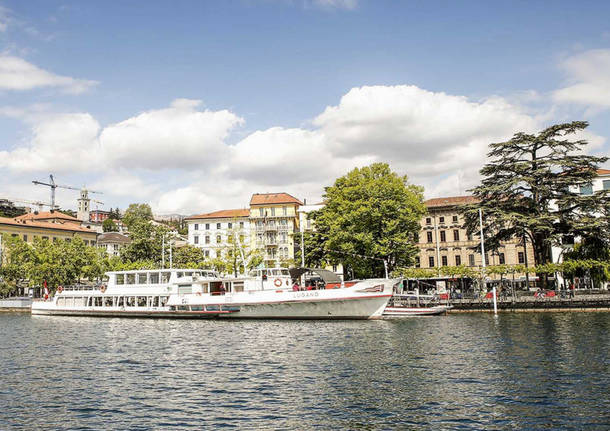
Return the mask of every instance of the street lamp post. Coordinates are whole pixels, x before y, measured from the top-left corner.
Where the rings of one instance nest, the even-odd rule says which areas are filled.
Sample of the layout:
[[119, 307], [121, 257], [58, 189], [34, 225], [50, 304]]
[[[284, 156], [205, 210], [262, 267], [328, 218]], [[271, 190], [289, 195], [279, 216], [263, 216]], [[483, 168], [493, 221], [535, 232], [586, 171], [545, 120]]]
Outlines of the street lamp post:
[[[484, 243], [484, 237], [482, 219], [482, 210], [483, 209], [479, 208], [479, 212], [480, 234], [481, 247], [482, 261], [482, 274], [483, 284], [486, 288], [485, 275], [486, 261]], [[493, 296], [494, 314], [497, 314], [497, 307], [496, 288], [494, 283], [492, 293]]]

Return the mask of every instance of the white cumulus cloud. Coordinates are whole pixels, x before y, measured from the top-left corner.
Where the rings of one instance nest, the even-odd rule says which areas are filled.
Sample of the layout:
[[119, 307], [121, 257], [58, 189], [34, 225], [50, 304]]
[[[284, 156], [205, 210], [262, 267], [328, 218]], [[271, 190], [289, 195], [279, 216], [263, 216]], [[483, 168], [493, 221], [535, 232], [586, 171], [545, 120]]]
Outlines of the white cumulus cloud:
[[569, 85], [553, 92], [553, 97], [555, 101], [559, 102], [593, 106], [604, 108], [610, 108], [610, 49], [594, 49], [569, 57], [562, 62], [561, 66], [566, 72], [568, 77]]
[[201, 101], [184, 99], [176, 99], [169, 108], [148, 111], [118, 123], [107, 126], [101, 134], [100, 138], [106, 162], [113, 166], [121, 166], [154, 169], [170, 168], [183, 169], [203, 168], [218, 163], [224, 156], [226, 149], [224, 141], [232, 129], [244, 120], [228, 110], [212, 111], [201, 111], [196, 109], [201, 105]]

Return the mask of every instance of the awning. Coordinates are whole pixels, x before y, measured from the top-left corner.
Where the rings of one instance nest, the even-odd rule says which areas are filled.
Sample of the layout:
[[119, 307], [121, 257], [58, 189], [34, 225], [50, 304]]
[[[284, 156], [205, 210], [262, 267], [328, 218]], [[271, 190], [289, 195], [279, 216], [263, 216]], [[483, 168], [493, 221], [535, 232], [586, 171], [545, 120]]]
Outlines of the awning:
[[319, 275], [322, 280], [327, 284], [332, 283], [341, 283], [341, 279], [333, 272], [329, 270], [322, 269], [316, 268], [290, 268], [289, 271], [292, 279], [296, 279], [300, 278], [302, 274], [309, 272]]

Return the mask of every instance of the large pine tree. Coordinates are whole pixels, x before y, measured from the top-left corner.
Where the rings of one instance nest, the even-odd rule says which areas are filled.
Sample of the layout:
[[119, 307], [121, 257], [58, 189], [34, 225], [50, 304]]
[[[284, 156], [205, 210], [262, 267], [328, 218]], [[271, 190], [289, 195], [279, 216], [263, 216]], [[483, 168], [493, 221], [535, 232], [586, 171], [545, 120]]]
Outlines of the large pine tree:
[[480, 171], [482, 178], [480, 185], [471, 190], [481, 203], [466, 208], [466, 224], [469, 232], [478, 232], [478, 209], [482, 208], [484, 215], [485, 241], [486, 249], [496, 250], [502, 242], [514, 238], [526, 238], [533, 246], [536, 265], [551, 262], [551, 246], [562, 244], [567, 237], [602, 237], [608, 239], [609, 233], [610, 196], [606, 189], [589, 195], [580, 194], [579, 187], [590, 185], [596, 175], [600, 164], [606, 162], [609, 158], [586, 155], [583, 151], [587, 144], [585, 140], [574, 139], [574, 134], [588, 127], [588, 122], [576, 121], [569, 123], [554, 125], [536, 134], [517, 133], [509, 141], [490, 144], [489, 161]]

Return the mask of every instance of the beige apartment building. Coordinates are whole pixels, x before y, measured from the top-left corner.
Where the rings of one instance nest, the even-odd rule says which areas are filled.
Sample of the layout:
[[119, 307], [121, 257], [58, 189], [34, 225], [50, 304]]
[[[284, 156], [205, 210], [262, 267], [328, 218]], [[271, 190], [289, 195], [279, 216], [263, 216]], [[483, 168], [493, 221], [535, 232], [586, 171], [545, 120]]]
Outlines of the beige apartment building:
[[[456, 266], [463, 265], [471, 267], [479, 267], [482, 263], [481, 254], [472, 249], [480, 243], [479, 235], [468, 235], [466, 230], [463, 226], [464, 220], [459, 210], [459, 206], [478, 202], [476, 198], [472, 196], [451, 197], [430, 199], [424, 202], [428, 210], [428, 214], [422, 218], [418, 246], [420, 251], [416, 261], [416, 267], [427, 268], [437, 268], [443, 266]], [[507, 265], [525, 264], [527, 259], [528, 266], [534, 266], [534, 255], [531, 243], [527, 242], [527, 248], [523, 247], [520, 239], [516, 238], [503, 244], [497, 251], [486, 253], [486, 264], [490, 265], [509, 264]]]
[[63, 240], [70, 240], [75, 237], [80, 237], [88, 245], [96, 245], [98, 233], [81, 225], [79, 220], [67, 215], [55, 211], [49, 212], [32, 213], [13, 218], [0, 217], [0, 234], [5, 234], [21, 238], [28, 243], [32, 243], [36, 237], [52, 241]]
[[250, 220], [251, 242], [252, 246], [263, 251], [265, 267], [277, 267], [287, 260], [294, 259], [294, 234], [299, 231], [299, 209], [304, 203], [288, 193], [265, 193], [252, 195], [250, 203]]

